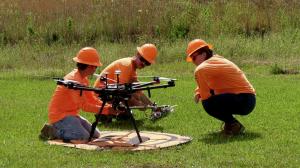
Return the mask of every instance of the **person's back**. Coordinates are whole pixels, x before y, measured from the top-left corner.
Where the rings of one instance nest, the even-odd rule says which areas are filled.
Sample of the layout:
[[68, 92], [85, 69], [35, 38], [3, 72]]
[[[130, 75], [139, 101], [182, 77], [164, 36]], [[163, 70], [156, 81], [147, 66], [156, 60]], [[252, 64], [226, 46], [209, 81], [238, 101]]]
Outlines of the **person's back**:
[[[107, 80], [109, 84], [116, 83], [117, 81], [117, 77], [116, 72], [119, 71], [120, 73], [119, 78], [119, 82], [120, 84], [136, 82], [137, 80], [137, 74], [133, 64], [133, 61], [131, 57], [127, 57], [127, 58], [118, 59], [110, 64], [104, 69], [101, 71], [100, 76], [105, 77], [107, 76], [108, 80]], [[101, 87], [103, 84], [100, 79], [98, 77], [94, 84], [94, 87]]]
[[[213, 55], [212, 57], [204, 61], [204, 62], [197, 66], [194, 73], [196, 78], [199, 78], [199, 80], [195, 79], [198, 81], [202, 78], [206, 81], [204, 85], [202, 84], [202, 88], [206, 87], [210, 89], [210, 93], [212, 89], [216, 95], [224, 93], [236, 93], [234, 94], [243, 93], [255, 93], [255, 91], [253, 87], [248, 80], [245, 75], [240, 69], [239, 67], [234, 64], [234, 63], [223, 57], [218, 55]], [[203, 101], [204, 100], [206, 99], [211, 95], [206, 95], [209, 93], [202, 93], [201, 97]]]

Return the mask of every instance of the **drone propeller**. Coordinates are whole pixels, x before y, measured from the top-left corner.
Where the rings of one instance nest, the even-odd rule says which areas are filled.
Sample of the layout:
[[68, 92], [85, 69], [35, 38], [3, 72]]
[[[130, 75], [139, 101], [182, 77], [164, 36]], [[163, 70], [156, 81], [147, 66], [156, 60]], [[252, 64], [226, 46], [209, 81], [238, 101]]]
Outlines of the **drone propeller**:
[[71, 80], [66, 80], [62, 78], [53, 78], [56, 82], [58, 85], [63, 85], [70, 88], [77, 87], [86, 87], [77, 81]]
[[176, 81], [177, 79], [168, 78], [164, 77], [154, 76], [137, 76], [135, 77], [142, 78], [153, 78], [153, 80], [166, 81], [170, 81], [171, 80]]

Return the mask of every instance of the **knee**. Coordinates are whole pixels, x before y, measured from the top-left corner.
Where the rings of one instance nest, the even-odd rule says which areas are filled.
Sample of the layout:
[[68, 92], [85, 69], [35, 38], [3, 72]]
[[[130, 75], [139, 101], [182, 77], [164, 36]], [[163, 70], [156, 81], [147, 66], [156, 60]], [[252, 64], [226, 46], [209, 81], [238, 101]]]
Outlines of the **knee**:
[[241, 115], [247, 115], [251, 113], [254, 109], [256, 105], [256, 98], [254, 94], [249, 94], [251, 95], [247, 95], [247, 99], [246, 99], [247, 101], [245, 102], [247, 102], [244, 107], [243, 114]]
[[81, 136], [81, 140], [88, 140], [90, 136], [91, 135], [87, 132], [83, 132]]
[[253, 110], [249, 111], [243, 111], [239, 114], [242, 115], [247, 115], [251, 113], [252, 111]]
[[250, 106], [252, 107], [249, 107], [243, 110], [240, 114], [241, 115], [248, 115], [249, 114], [254, 110], [255, 106]]

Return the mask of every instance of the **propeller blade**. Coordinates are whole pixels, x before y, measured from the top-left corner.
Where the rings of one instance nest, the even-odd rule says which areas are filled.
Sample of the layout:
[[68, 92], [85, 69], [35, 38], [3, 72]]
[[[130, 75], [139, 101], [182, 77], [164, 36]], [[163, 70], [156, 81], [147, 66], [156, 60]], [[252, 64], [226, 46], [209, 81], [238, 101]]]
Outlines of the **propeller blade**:
[[159, 77], [159, 80], [163, 80], [167, 81], [171, 80], [176, 81], [177, 79], [168, 78], [164, 77]]
[[138, 78], [151, 78], [160, 80], [165, 81], [170, 81], [171, 80], [176, 81], [177, 79], [168, 78], [166, 77], [152, 76], [135, 76]]
[[136, 76], [134, 77], [143, 78], [153, 78], [155, 76]]

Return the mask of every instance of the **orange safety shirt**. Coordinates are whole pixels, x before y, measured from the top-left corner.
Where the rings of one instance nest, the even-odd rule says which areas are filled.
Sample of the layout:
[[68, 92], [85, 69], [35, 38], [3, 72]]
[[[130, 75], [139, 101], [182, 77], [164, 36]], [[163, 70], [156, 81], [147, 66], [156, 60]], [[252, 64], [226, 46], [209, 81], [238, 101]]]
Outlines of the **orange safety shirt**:
[[[133, 64], [133, 61], [131, 57], [127, 57], [129, 58], [124, 58], [117, 60], [113, 62], [104, 69], [100, 74], [100, 76], [106, 77], [105, 73], [106, 74], [107, 72], [107, 77], [113, 80], [108, 80], [108, 82], [109, 84], [116, 83], [117, 79], [117, 75], [115, 74], [116, 70], [120, 70], [119, 81], [120, 84], [128, 83], [132, 83], [137, 81], [137, 74], [136, 69]], [[94, 86], [95, 87], [99, 87], [103, 86], [103, 84], [100, 80], [99, 78], [95, 81]]]
[[240, 93], [251, 93], [255, 94], [255, 91], [253, 87], [247, 79], [244, 73], [232, 62], [219, 55], [214, 55], [214, 56], [198, 65], [194, 72], [196, 82], [198, 86], [195, 91], [201, 98], [201, 100], [205, 100], [212, 96], [212, 90], [215, 95], [227, 93], [239, 94]]
[[[58, 84], [55, 91], [49, 104], [48, 113], [49, 122], [54, 123], [62, 119], [67, 116], [79, 116], [79, 110], [81, 109], [85, 111], [90, 112], [96, 113], [99, 112], [100, 107], [102, 103], [91, 91], [82, 91], [82, 95], [80, 95], [80, 90], [75, 90], [66, 88], [65, 86], [59, 85]], [[73, 80], [83, 85], [88, 86], [89, 86], [89, 82], [87, 78], [88, 77], [82, 77], [79, 72], [78, 69], [74, 69], [73, 71], [68, 74], [63, 78], [66, 80]]]

